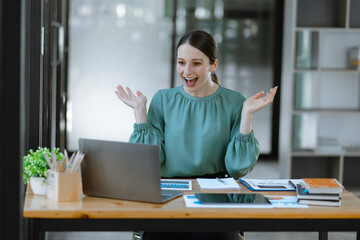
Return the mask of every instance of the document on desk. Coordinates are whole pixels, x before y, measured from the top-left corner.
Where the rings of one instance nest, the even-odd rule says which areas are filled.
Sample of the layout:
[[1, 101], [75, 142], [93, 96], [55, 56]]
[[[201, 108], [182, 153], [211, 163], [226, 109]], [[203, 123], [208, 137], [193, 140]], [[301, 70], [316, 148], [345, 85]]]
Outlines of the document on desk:
[[303, 179], [239, 179], [239, 180], [242, 184], [248, 188], [253, 191], [295, 191], [296, 189], [296, 184], [300, 184], [303, 183]]
[[274, 208], [309, 208], [308, 205], [300, 204], [297, 202], [298, 200], [297, 196], [283, 196], [267, 195], [266, 198], [270, 201]]
[[219, 190], [224, 189], [230, 190], [228, 189], [240, 190], [240, 187], [238, 183], [232, 178], [197, 178], [197, 181], [202, 189], [215, 189]]
[[210, 203], [205, 204], [201, 203], [198, 198], [194, 195], [183, 195], [184, 200], [186, 205], [186, 207], [191, 208], [273, 208], [273, 205], [271, 204], [208, 204]]
[[168, 190], [182, 190], [180, 191], [188, 190], [192, 190], [192, 181], [190, 180], [172, 179], [161, 179], [161, 189]]

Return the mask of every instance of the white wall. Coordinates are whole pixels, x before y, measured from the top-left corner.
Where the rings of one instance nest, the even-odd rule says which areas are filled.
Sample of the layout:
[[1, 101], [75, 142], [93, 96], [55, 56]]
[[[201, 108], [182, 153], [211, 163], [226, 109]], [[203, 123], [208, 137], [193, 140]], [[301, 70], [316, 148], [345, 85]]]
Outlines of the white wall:
[[105, 0], [89, 1], [78, 1], [70, 1], [69, 32], [69, 72], [67, 125], [68, 129], [67, 136], [68, 142], [67, 146], [69, 150], [78, 150], [78, 138], [92, 138], [121, 141], [127, 141], [133, 129], [134, 117], [132, 110], [118, 99], [114, 92], [118, 84], [131, 87], [135, 91], [139, 89], [148, 97], [148, 104], [157, 90], [170, 87], [170, 77], [171, 19], [164, 17], [164, 1], [149, 0], [145, 1], [130, 1], [123, 5], [121, 1], [109, 1]]

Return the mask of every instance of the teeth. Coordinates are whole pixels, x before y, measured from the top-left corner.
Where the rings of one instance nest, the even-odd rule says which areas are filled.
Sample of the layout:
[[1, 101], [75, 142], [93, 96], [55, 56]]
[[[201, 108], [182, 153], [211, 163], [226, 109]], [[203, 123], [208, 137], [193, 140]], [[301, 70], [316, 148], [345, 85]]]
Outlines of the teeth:
[[190, 81], [191, 81], [195, 79], [195, 77], [191, 78], [185, 78], [184, 76], [185, 80]]

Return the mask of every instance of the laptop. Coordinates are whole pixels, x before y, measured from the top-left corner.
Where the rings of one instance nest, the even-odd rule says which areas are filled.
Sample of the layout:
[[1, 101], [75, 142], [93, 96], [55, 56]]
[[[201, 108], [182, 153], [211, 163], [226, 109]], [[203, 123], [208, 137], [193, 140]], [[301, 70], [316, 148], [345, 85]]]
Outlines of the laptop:
[[79, 144], [80, 152], [84, 153], [85, 157], [81, 164], [81, 174], [84, 194], [91, 196], [146, 202], [157, 203], [162, 203], [170, 200], [183, 194], [183, 192], [175, 190], [161, 190], [160, 173], [159, 150], [157, 145], [142, 144], [89, 139], [79, 139]]

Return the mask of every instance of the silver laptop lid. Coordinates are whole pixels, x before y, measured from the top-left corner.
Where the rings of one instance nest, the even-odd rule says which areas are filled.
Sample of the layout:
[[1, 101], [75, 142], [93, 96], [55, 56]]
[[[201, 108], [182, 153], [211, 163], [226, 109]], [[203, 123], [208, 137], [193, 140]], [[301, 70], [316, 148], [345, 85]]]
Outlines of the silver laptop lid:
[[158, 203], [162, 202], [160, 182], [160, 172], [159, 153], [158, 146], [154, 145], [130, 143], [88, 139], [80, 139], [79, 142], [80, 151], [86, 155], [81, 165], [81, 170], [84, 194], [92, 196], [151, 202]]

